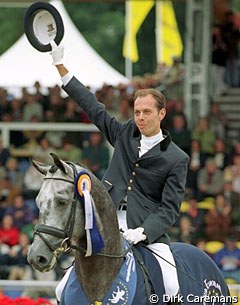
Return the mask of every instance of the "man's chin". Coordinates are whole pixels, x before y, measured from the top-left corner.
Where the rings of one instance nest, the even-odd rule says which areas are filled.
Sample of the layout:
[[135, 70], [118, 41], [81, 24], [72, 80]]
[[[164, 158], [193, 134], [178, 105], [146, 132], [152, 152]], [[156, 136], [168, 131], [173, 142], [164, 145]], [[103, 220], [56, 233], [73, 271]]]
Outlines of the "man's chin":
[[140, 133], [145, 135], [146, 130], [145, 127], [138, 127], [140, 132]]

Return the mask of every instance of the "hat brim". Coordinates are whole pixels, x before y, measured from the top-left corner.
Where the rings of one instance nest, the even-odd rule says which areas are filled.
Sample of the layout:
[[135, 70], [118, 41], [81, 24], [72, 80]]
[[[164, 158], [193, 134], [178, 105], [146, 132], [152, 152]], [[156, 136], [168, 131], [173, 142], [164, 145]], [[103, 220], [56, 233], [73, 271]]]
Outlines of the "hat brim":
[[24, 23], [24, 30], [27, 37], [31, 45], [36, 49], [41, 52], [48, 52], [52, 50], [50, 42], [54, 40], [57, 45], [59, 45], [64, 35], [64, 27], [62, 19], [60, 14], [54, 6], [49, 3], [43, 2], [36, 2], [31, 5], [27, 10], [25, 14]]

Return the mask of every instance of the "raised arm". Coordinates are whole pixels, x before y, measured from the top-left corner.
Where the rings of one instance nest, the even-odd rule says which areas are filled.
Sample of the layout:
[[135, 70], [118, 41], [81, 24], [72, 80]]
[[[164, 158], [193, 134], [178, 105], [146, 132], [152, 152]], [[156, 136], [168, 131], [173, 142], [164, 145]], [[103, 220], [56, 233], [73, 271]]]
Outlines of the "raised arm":
[[87, 88], [75, 77], [70, 73], [63, 63], [64, 48], [61, 46], [57, 46], [54, 41], [51, 43], [52, 49], [51, 56], [52, 54], [53, 63], [58, 71], [63, 81], [63, 88], [66, 92], [89, 116], [91, 120], [99, 129], [106, 137], [110, 144], [114, 147], [116, 140], [120, 134], [123, 128], [123, 124], [117, 121], [111, 114], [106, 111], [104, 104], [98, 102], [94, 94]]

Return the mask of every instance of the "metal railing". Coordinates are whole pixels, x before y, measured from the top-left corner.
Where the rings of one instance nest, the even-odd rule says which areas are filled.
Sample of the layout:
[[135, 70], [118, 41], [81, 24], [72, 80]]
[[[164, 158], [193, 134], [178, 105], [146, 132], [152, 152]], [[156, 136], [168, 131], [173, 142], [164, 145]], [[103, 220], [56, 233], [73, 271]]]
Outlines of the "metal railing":
[[98, 129], [95, 125], [91, 124], [81, 123], [57, 123], [53, 122], [39, 123], [33, 123], [17, 122], [15, 123], [0, 123], [0, 131], [2, 138], [4, 147], [9, 147], [10, 143], [10, 132], [13, 131], [35, 130], [37, 131], [41, 130], [42, 131], [63, 131], [68, 132], [72, 131], [81, 132], [90, 132], [97, 131]]

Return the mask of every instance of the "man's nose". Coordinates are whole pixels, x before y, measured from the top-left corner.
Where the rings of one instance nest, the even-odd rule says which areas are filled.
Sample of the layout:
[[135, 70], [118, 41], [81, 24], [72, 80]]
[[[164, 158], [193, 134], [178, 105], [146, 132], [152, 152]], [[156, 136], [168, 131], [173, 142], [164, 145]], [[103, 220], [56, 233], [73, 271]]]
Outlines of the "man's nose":
[[144, 114], [141, 112], [139, 115], [139, 119], [142, 119], [140, 120], [144, 119]]

